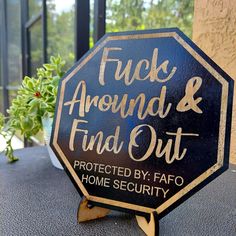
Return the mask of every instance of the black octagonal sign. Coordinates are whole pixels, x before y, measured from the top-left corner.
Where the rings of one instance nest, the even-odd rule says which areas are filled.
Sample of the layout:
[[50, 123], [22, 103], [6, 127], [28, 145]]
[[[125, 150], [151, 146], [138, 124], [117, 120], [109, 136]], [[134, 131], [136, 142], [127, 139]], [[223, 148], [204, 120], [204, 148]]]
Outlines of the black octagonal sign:
[[120, 210], [133, 211], [140, 214], [150, 213], [156, 210], [161, 217], [221, 173], [228, 168], [233, 85], [233, 81], [189, 39], [179, 29], [164, 29], [158, 30], [106, 34], [65, 76], [60, 83], [57, 106], [54, 121], [51, 145], [57, 156], [80, 193], [93, 203]]

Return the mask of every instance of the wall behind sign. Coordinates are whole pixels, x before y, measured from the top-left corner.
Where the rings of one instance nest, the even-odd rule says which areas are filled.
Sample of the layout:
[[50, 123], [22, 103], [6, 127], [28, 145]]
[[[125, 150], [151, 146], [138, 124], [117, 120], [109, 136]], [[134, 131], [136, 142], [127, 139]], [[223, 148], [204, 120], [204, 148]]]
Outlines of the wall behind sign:
[[[193, 41], [205, 52], [218, 64], [236, 81], [236, 33], [235, 29], [236, 21], [236, 6], [235, 1], [229, 0], [195, 0], [194, 11], [193, 34]], [[236, 164], [236, 95], [236, 85], [234, 88], [234, 96], [233, 117], [232, 126], [231, 143], [230, 158], [230, 162]]]

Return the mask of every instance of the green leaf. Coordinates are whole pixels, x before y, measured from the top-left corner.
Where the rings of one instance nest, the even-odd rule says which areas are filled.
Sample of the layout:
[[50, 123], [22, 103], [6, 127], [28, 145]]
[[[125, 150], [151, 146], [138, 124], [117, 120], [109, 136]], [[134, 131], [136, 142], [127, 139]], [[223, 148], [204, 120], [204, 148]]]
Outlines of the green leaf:
[[32, 119], [29, 117], [24, 117], [22, 118], [21, 119], [21, 127], [23, 131], [28, 131], [32, 129], [34, 124]]
[[51, 71], [53, 71], [55, 68], [55, 66], [51, 64], [46, 64], [42, 65], [44, 66], [46, 70]]

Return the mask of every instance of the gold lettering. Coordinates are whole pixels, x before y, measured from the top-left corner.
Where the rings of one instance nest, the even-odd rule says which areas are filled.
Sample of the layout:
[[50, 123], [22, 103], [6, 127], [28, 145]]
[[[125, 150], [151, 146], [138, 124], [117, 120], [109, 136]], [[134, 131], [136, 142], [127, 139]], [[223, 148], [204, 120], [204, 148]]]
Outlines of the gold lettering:
[[170, 164], [175, 160], [182, 160], [184, 157], [187, 151], [187, 148], [184, 148], [182, 154], [181, 152], [181, 156], [179, 152], [180, 152], [180, 148], [181, 140], [182, 136], [199, 136], [199, 134], [191, 133], [182, 133], [182, 128], [178, 127], [180, 128], [178, 128], [176, 133], [168, 132], [166, 132], [166, 134], [171, 136], [175, 136], [175, 138], [174, 153], [172, 158], [173, 159], [171, 159], [167, 157], [167, 163]]
[[140, 60], [137, 65], [136, 67], [132, 78], [131, 81], [134, 81], [135, 79], [138, 80], [145, 80], [145, 77], [143, 78], [140, 77], [140, 71], [143, 64], [145, 63], [145, 67], [144, 70], [147, 70], [149, 68], [149, 64], [150, 64], [148, 60], [146, 59], [142, 59], [144, 60]]
[[102, 150], [103, 152], [104, 150], [108, 151], [112, 152], [112, 151], [116, 154], [117, 154], [121, 151], [123, 144], [123, 140], [119, 145], [118, 141], [120, 140], [118, 140], [120, 132], [120, 126], [117, 126], [115, 132], [115, 134], [113, 135], [108, 136], [106, 139], [105, 144]]
[[[70, 101], [64, 103], [65, 107], [66, 106], [70, 105], [69, 114], [70, 115], [72, 114], [74, 107], [74, 106], [76, 103], [80, 103], [79, 116], [84, 117], [85, 100], [84, 97], [85, 99], [86, 93], [86, 85], [85, 81], [80, 81], [76, 88], [75, 93], [74, 91], [73, 99]], [[81, 89], [81, 97], [78, 101], [77, 97], [80, 89]]]
[[167, 161], [168, 162], [169, 162], [171, 151], [172, 146], [173, 142], [173, 140], [172, 139], [168, 139], [167, 143], [163, 149], [162, 148], [162, 152], [161, 149], [163, 145], [163, 141], [162, 139], [158, 139], [157, 147], [155, 153], [156, 157], [161, 158], [165, 155], [165, 157]]
[[100, 66], [99, 79], [99, 83], [104, 86], [105, 84], [105, 80], [104, 78], [105, 74], [106, 62], [115, 62], [120, 60], [116, 59], [108, 58], [108, 55], [110, 51], [118, 51], [123, 49], [118, 47], [110, 48], [105, 47], [103, 51], [103, 53]]
[[172, 105], [171, 103], [165, 104], [166, 98], [166, 86], [163, 86], [159, 97], [154, 97], [150, 99], [150, 100], [146, 102], [146, 97], [144, 93], [139, 94], [136, 98], [131, 98], [133, 99], [128, 100], [128, 94], [124, 94], [120, 100], [117, 94], [113, 95], [113, 96], [106, 94], [101, 97], [97, 96], [92, 97], [86, 94], [87, 90], [85, 81], [80, 81], [73, 95], [72, 100], [65, 102], [63, 106], [70, 106], [69, 111], [69, 115], [71, 115], [75, 108], [75, 104], [79, 103], [78, 112], [79, 117], [84, 117], [85, 113], [89, 112], [92, 106], [97, 107], [100, 111], [105, 112], [109, 110], [113, 113], [118, 113], [119, 111], [121, 117], [125, 118], [129, 116], [133, 116], [136, 106], [138, 109], [137, 116], [140, 120], [144, 120], [148, 115], [155, 116], [159, 115], [160, 118], [165, 118], [169, 113]]
[[[128, 147], [128, 153], [131, 159], [135, 161], [145, 161], [150, 156], [153, 151], [155, 147], [156, 141], [156, 135], [155, 131], [153, 127], [147, 124], [143, 124], [135, 127], [131, 132], [130, 137], [130, 141]], [[151, 133], [151, 137], [149, 146], [146, 152], [142, 157], [138, 159], [133, 156], [133, 150], [132, 152], [133, 147], [139, 147], [139, 146], [136, 142], [136, 138], [144, 131], [142, 130], [138, 130], [143, 127], [148, 127]]]
[[112, 97], [109, 95], [105, 95], [99, 100], [98, 107], [100, 111], [108, 111], [112, 105]]
[[88, 123], [88, 122], [84, 120], [74, 119], [73, 122], [70, 134], [69, 145], [69, 149], [72, 151], [74, 151], [74, 143], [76, 132], [82, 132], [86, 135], [88, 132], [87, 130], [79, 129], [77, 128], [79, 123]]
[[[89, 112], [92, 105], [95, 107], [99, 106], [98, 105], [99, 96], [96, 96], [92, 98], [91, 97], [89, 94], [85, 99], [85, 96], [82, 98], [87, 101], [86, 102], [85, 104], [84, 102], [85, 108], [81, 110], [85, 110], [86, 114], [87, 113]], [[86, 87], [84, 88], [85, 90], [86, 92]], [[80, 111], [79, 115], [81, 113]]]
[[111, 108], [112, 113], [118, 113], [120, 110], [120, 115], [122, 118], [126, 118], [127, 116], [126, 114], [125, 116], [125, 111], [126, 105], [128, 98], [128, 94], [124, 94], [122, 97], [121, 101], [120, 101], [118, 105], [118, 97], [119, 99], [118, 95], [114, 95], [114, 97], [112, 105], [112, 110]]
[[[166, 91], [166, 86], [163, 86], [161, 90], [161, 92], [160, 97], [154, 97], [149, 101], [147, 111], [146, 109], [143, 120], [149, 113], [149, 115], [154, 116], [159, 115], [160, 118], [164, 118], [169, 114], [172, 104], [170, 103], [169, 102], [165, 110]], [[154, 112], [154, 106], [155, 102], [158, 102], [157, 109], [157, 110], [158, 111]]]
[[130, 73], [132, 64], [132, 60], [128, 60], [128, 61], [123, 71], [121, 73], [122, 61], [118, 60], [118, 63], [115, 74], [115, 78], [116, 80], [120, 80], [124, 77], [125, 84], [128, 85], [132, 83], [132, 81], [129, 81]]
[[170, 61], [166, 60], [164, 62], [160, 64], [162, 65], [157, 66], [158, 64], [158, 48], [155, 48], [153, 52], [152, 60], [151, 64], [151, 68], [150, 73], [144, 78], [149, 78], [150, 76], [150, 81], [153, 82], [157, 81], [161, 83], [162, 83], [166, 82], [172, 78], [175, 73], [177, 69], [177, 67], [173, 67], [169, 75], [165, 78], [159, 78], [158, 74], [159, 74], [160, 71], [162, 71], [166, 74], [168, 73], [167, 68], [169, 62]]
[[[102, 154], [101, 147], [103, 139], [103, 133], [104, 132], [100, 131], [95, 135], [92, 135], [90, 138], [89, 142], [87, 144], [87, 148], [84, 144], [83, 149], [83, 151], [88, 151], [88, 150], [92, 151], [94, 148], [96, 140], [97, 142], [97, 146], [96, 150], [98, 154]], [[86, 142], [82, 142], [85, 144], [87, 141], [87, 136], [86, 138]]]
[[[182, 149], [184, 150], [180, 154], [180, 148], [181, 140], [182, 136], [199, 136], [199, 134], [191, 133], [183, 133], [181, 127], [178, 128], [176, 133], [172, 132], [166, 132], [167, 135], [171, 136], [175, 136], [175, 140], [169, 139], [163, 148], [163, 140], [161, 139], [157, 139], [155, 129], [151, 126], [147, 124], [143, 124], [137, 126], [131, 131], [129, 144], [128, 148], [128, 152], [131, 159], [135, 161], [144, 161], [148, 159], [153, 152], [156, 145], [157, 143], [157, 146], [155, 152], [155, 157], [160, 158], [164, 157], [167, 164], [170, 164], [174, 162], [174, 160], [182, 160], [187, 152], [187, 148]], [[148, 127], [151, 133], [151, 136], [149, 145], [147, 150], [143, 156], [138, 158], [133, 156], [133, 147], [134, 147], [138, 148], [139, 146], [136, 141], [136, 138], [143, 133], [143, 129], [140, 129], [143, 127]], [[171, 153], [172, 147], [173, 149], [173, 154], [171, 157]], [[173, 143], [174, 143], [174, 147], [173, 148]]]
[[[152, 58], [150, 63], [148, 59], [142, 59], [135, 65], [133, 65], [133, 60], [129, 59], [123, 67], [124, 62], [116, 58], [108, 58], [109, 51], [122, 51], [122, 48], [115, 47], [113, 48], [108, 48], [104, 47], [103, 53], [100, 65], [99, 79], [99, 83], [104, 86], [105, 84], [105, 78], [104, 80], [106, 64], [108, 62], [113, 62], [117, 63], [116, 68], [114, 75], [115, 80], [119, 81], [123, 79], [126, 86], [130, 86], [135, 80], [143, 81], [144, 80], [150, 79], [151, 82], [158, 82], [162, 83], [166, 82], [171, 79], [174, 75], [178, 67], [172, 67], [169, 73], [168, 70], [169, 60], [165, 60], [158, 65], [158, 48], [154, 48]], [[146, 72], [146, 76], [141, 77], [141, 67]], [[131, 73], [132, 65], [134, 69], [133, 76]], [[160, 73], [165, 74], [166, 77], [160, 75]]]
[[178, 104], [176, 108], [177, 111], [181, 112], [185, 112], [189, 110], [192, 110], [196, 112], [197, 113], [201, 114], [203, 113], [201, 109], [198, 106], [198, 104], [202, 101], [202, 97], [198, 97], [197, 99], [194, 99], [194, 96], [196, 92], [200, 89], [202, 83], [202, 79], [199, 77], [193, 77], [187, 82], [185, 90], [185, 95]]
[[76, 119], [74, 119], [71, 130], [70, 134], [69, 145], [69, 149], [72, 151], [76, 150], [75, 149], [75, 139], [76, 133], [82, 133], [83, 137], [81, 146], [83, 151], [87, 151], [89, 150], [91, 151], [95, 149], [98, 154], [102, 154], [104, 151], [113, 152], [117, 155], [121, 150], [124, 142], [123, 141], [119, 141], [120, 130], [120, 126], [116, 127], [114, 135], [110, 135], [105, 138], [104, 135], [105, 134], [101, 131], [100, 131], [95, 135], [91, 135], [90, 139], [88, 136], [88, 130], [79, 128], [78, 127], [80, 123], [88, 123], [88, 121]]

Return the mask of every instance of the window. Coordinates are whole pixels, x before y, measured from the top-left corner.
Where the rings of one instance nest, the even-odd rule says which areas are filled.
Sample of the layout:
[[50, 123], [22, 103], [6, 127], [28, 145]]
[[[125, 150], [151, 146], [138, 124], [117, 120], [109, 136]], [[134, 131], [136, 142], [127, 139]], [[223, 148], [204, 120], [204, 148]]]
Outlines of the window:
[[66, 4], [60, 0], [52, 0], [47, 2], [47, 16], [48, 36], [47, 34], [48, 46], [47, 50], [48, 60], [51, 55], [56, 55], [60, 54], [61, 56], [66, 62], [67, 70], [74, 64], [75, 57], [74, 53], [75, 43], [74, 39], [75, 37], [74, 31], [75, 33], [75, 0], [66, 0]]
[[40, 19], [36, 21], [34, 25], [32, 25], [29, 29], [29, 50], [30, 60], [29, 64], [30, 66], [29, 70], [28, 75], [35, 75], [36, 74], [36, 70], [37, 68], [42, 66], [43, 60], [43, 56], [42, 51], [43, 53], [42, 34], [42, 19]]
[[20, 84], [22, 79], [22, 72], [21, 53], [21, 26], [20, 22], [21, 18], [20, 11], [21, 11], [20, 7], [20, 3], [19, 1], [9, 0], [11, 1], [7, 1], [7, 32], [8, 62], [8, 85], [12, 86], [16, 86]]
[[42, 0], [28, 0], [28, 18], [31, 19], [34, 17], [36, 17], [38, 15], [42, 8]]

